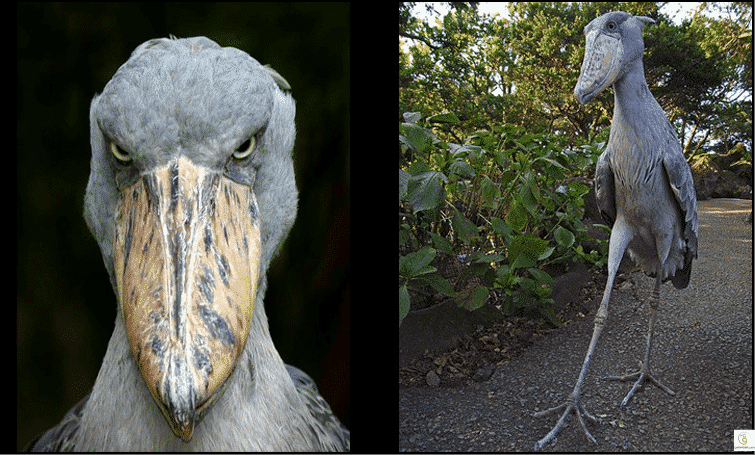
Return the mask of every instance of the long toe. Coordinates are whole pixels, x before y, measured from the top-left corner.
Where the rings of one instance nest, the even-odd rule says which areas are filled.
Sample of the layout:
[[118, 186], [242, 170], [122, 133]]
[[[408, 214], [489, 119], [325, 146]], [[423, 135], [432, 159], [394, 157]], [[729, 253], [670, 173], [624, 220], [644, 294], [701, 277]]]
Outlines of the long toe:
[[570, 400], [556, 407], [537, 412], [532, 416], [536, 417], [540, 417], [565, 409], [555, 426], [551, 429], [549, 433], [535, 444], [533, 448], [534, 451], [540, 451], [549, 442], [555, 437], [564, 425], [569, 414], [573, 412], [577, 415], [577, 419], [585, 434], [590, 441], [597, 445], [597, 441], [588, 431], [584, 422], [583, 416], [588, 418], [594, 422], [597, 422], [597, 419], [584, 409], [582, 405], [577, 400], [571, 399]]
[[603, 380], [629, 381], [630, 380], [636, 379], [635, 383], [619, 406], [623, 408], [626, 406], [636, 391], [640, 389], [644, 385], [645, 381], [650, 381], [667, 393], [673, 396], [676, 393], [664, 385], [659, 381], [648, 371], [639, 370], [641, 371], [622, 376], [605, 376]]

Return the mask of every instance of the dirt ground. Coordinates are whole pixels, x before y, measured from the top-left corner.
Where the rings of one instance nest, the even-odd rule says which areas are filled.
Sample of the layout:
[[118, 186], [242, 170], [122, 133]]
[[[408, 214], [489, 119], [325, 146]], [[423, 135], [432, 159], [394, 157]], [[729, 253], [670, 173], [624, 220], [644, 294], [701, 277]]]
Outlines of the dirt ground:
[[[589, 442], [572, 415], [557, 437], [546, 446], [545, 451], [732, 451], [734, 429], [753, 429], [752, 225], [746, 222], [753, 204], [748, 200], [718, 199], [699, 202], [699, 251], [689, 288], [677, 291], [668, 283], [662, 287], [659, 314], [654, 335], [651, 368], [658, 378], [677, 393], [674, 397], [651, 385], [640, 390], [624, 410], [618, 407], [632, 383], [602, 381], [604, 375], [619, 375], [635, 371], [643, 354], [650, 309], [639, 302], [648, 298], [654, 281], [638, 271], [617, 279], [609, 307], [609, 317], [586, 378], [581, 403], [600, 421], [586, 424], [599, 445]], [[566, 282], [579, 287], [565, 290], [573, 294], [559, 315], [569, 323], [555, 330], [535, 321], [512, 321], [481, 314], [469, 319], [451, 303], [414, 321], [414, 334], [404, 329], [400, 336], [399, 413], [399, 451], [527, 451], [554, 426], [560, 414], [534, 419], [532, 413], [561, 404], [571, 392], [593, 330], [593, 319], [606, 277], [594, 281], [580, 269]], [[432, 339], [430, 346], [407, 342], [412, 336]]]

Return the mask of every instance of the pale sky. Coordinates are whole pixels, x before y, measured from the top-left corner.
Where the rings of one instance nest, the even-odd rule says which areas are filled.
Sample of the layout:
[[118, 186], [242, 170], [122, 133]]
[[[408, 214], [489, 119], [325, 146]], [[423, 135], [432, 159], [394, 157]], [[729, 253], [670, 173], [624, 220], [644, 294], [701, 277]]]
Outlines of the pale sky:
[[[661, 6], [661, 11], [664, 15], [668, 15], [674, 25], [680, 25], [682, 20], [691, 16], [701, 3], [699, 2], [671, 2]], [[508, 19], [507, 3], [503, 2], [481, 2], [478, 8], [480, 12], [492, 15], [498, 14]], [[424, 3], [417, 3], [414, 10], [414, 14], [425, 19], [430, 24], [434, 24], [434, 20], [427, 15]], [[447, 3], [434, 3], [435, 10], [443, 16], [449, 12], [449, 8]], [[705, 10], [704, 14], [711, 15], [709, 11]]]

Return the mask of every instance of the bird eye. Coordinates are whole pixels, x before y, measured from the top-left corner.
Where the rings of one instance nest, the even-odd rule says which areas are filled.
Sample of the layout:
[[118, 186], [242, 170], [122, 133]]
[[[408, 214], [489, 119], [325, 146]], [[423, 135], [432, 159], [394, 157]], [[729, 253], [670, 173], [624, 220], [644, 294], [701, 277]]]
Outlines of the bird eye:
[[114, 142], [110, 142], [110, 149], [113, 154], [116, 158], [118, 160], [122, 162], [130, 162], [132, 159], [128, 152], [119, 146]]
[[609, 21], [606, 26], [608, 30], [610, 30], [612, 31], [616, 29], [616, 25], [615, 22], [611, 21]]
[[239, 160], [246, 158], [254, 151], [256, 144], [256, 137], [252, 136], [241, 144], [233, 153], [233, 157]]

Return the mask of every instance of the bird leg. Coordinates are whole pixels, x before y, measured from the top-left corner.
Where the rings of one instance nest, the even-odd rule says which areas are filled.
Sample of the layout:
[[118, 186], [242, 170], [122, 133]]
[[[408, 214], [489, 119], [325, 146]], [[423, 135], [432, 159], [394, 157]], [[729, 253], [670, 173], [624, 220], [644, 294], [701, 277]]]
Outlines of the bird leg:
[[634, 385], [620, 405], [622, 408], [626, 406], [636, 391], [640, 389], [647, 379], [670, 395], [676, 395], [673, 391], [661, 383], [651, 375], [649, 366], [650, 362], [651, 343], [653, 328], [656, 319], [659, 300], [659, 294], [661, 281], [660, 274], [658, 274], [650, 299], [651, 314], [647, 336], [647, 342], [644, 360], [641, 364], [639, 371], [634, 373], [622, 376], [607, 376], [603, 379], [610, 380], [627, 381], [636, 379]]
[[[563, 426], [569, 414], [574, 411], [581, 426], [585, 434], [589, 440], [596, 444], [597, 442], [587, 429], [584, 422], [582, 415], [583, 414], [594, 422], [598, 422], [596, 418], [587, 412], [578, 400], [594, 349], [604, 326], [607, 312], [607, 304], [608, 300], [604, 295], [604, 299], [599, 309], [595, 319], [595, 326], [592, 338], [579, 376], [573, 391], [570, 395], [566, 402], [556, 407], [535, 413], [533, 417], [541, 417], [554, 412], [558, 412], [565, 408], [563, 413], [557, 423], [548, 434], [536, 443], [534, 447], [534, 451], [539, 451], [552, 439], [553, 439]], [[606, 293], [610, 294], [610, 290]]]
[[558, 412], [566, 408], [557, 423], [546, 436], [539, 440], [534, 447], [535, 452], [541, 450], [549, 441], [553, 439], [563, 426], [569, 414], [574, 411], [583, 430], [588, 439], [597, 445], [597, 442], [587, 429], [582, 418], [582, 413], [594, 422], [598, 422], [596, 418], [588, 413], [578, 401], [591, 359], [608, 315], [608, 305], [615, 277], [626, 247], [633, 234], [632, 228], [626, 223], [623, 217], [619, 217], [613, 227], [609, 243], [608, 276], [601, 304], [596, 314], [594, 330], [588, 350], [575, 386], [567, 401], [559, 406], [535, 413], [533, 417], [541, 417], [554, 412]]

